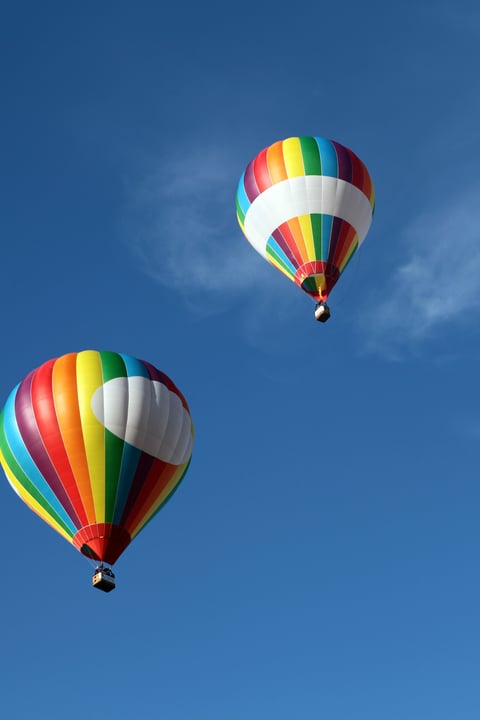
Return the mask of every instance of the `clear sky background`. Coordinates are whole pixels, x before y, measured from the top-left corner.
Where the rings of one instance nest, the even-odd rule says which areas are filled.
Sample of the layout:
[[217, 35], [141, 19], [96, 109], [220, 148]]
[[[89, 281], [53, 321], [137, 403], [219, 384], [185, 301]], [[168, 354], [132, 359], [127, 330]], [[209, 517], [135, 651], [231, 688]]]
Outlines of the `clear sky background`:
[[[222, 720], [477, 720], [480, 716], [479, 450], [480, 252], [480, 101], [478, 93], [480, 10], [477, 1], [325, 2], [164, 3], [149, 1], [19, 2], [2, 3], [0, 57], [2, 119], [0, 208], [2, 327], [1, 403], [23, 375], [52, 357], [84, 349], [112, 349], [147, 359], [172, 377], [189, 402], [197, 432], [191, 467], [178, 493], [116, 563], [117, 589], [108, 596], [91, 588], [89, 563], [23, 505], [4, 480], [0, 487], [0, 542], [3, 558], [0, 625], [0, 713], [7, 718]], [[348, 145], [368, 165], [377, 190], [376, 214], [367, 239], [329, 299], [333, 318], [324, 326], [313, 321], [313, 301], [260, 258], [244, 239], [235, 217], [235, 189], [245, 165], [264, 147], [287, 136], [321, 135]]]

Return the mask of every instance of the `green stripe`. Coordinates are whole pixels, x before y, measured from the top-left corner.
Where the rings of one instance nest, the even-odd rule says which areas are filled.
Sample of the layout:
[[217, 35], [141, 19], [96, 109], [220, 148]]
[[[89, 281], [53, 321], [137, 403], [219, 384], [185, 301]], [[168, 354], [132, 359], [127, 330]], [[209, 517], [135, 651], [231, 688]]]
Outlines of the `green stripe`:
[[315, 278], [311, 276], [309, 276], [302, 282], [301, 286], [306, 292], [313, 293], [317, 294], [319, 291]]
[[117, 353], [109, 351], [101, 351], [100, 354], [102, 366], [102, 371], [104, 382], [107, 382], [118, 377], [126, 377], [126, 370], [123, 358]]
[[266, 251], [267, 257], [271, 258], [275, 258], [277, 262], [284, 270], [287, 275], [293, 279], [294, 275], [292, 272], [291, 266], [286, 264], [280, 256], [278, 256], [276, 252], [271, 249], [271, 247], [267, 246]]
[[236, 202], [236, 206], [237, 216], [240, 224], [244, 226], [245, 218], [245, 213], [242, 208], [238, 199], [238, 195], [237, 194]]
[[299, 138], [300, 142], [303, 159], [305, 174], [308, 175], [322, 175], [321, 166], [321, 161], [319, 149], [316, 140], [312, 137], [303, 136]]
[[[113, 518], [116, 498], [121, 470], [124, 446], [124, 441], [105, 428], [105, 522], [113, 522]], [[107, 351], [100, 352], [102, 367], [103, 381], [105, 383], [112, 379], [127, 376], [125, 364], [121, 356], [116, 353]]]

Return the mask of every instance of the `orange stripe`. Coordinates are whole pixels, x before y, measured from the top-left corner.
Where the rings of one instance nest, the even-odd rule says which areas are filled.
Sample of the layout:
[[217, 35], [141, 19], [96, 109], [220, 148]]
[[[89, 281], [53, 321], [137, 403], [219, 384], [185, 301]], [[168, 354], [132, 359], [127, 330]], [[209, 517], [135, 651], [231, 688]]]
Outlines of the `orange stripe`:
[[358, 246], [358, 237], [353, 229], [351, 237], [346, 244], [345, 250], [339, 260], [338, 267], [340, 273], [342, 273], [347, 263], [356, 250]]
[[288, 222], [284, 222], [278, 229], [292, 254], [294, 256], [295, 262], [293, 263], [297, 268], [305, 262], [305, 260], [302, 256], [300, 250], [297, 246], [297, 242], [291, 230]]
[[351, 253], [352, 247], [357, 240], [356, 230], [344, 220], [340, 233], [340, 236], [338, 240], [333, 262], [333, 263], [341, 273], [346, 259]]
[[368, 172], [365, 166], [364, 168], [365, 175], [364, 190], [363, 188], [364, 193], [368, 198], [373, 208], [374, 202], [374, 188], [373, 183], [371, 177]]
[[94, 523], [96, 519], [82, 429], [78, 400], [76, 370], [76, 363], [77, 353], [71, 353], [59, 358], [56, 362], [53, 369], [53, 394], [58, 421], [65, 448], [87, 516], [89, 523]]
[[287, 223], [293, 237], [298, 252], [301, 256], [302, 260], [301, 264], [316, 258], [311, 257], [307, 250], [300, 222], [298, 217], [290, 219]]
[[283, 154], [283, 142], [279, 141], [268, 148], [267, 155], [267, 163], [271, 179], [273, 185], [287, 179], [287, 174]]

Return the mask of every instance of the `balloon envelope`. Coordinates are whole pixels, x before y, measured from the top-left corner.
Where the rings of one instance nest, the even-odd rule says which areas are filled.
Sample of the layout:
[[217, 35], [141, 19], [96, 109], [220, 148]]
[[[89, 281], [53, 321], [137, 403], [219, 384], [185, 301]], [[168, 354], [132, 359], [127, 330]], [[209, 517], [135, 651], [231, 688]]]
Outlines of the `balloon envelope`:
[[371, 224], [374, 208], [374, 187], [367, 169], [363, 163], [352, 151], [338, 143], [324, 138], [303, 136], [290, 138], [277, 142], [263, 150], [249, 163], [239, 182], [236, 200], [238, 221], [247, 239], [262, 256], [317, 301], [325, 301], [353, 254], [363, 241]]
[[28, 506], [86, 556], [113, 564], [133, 539], [166, 502], [181, 481], [189, 465], [193, 442], [193, 427], [188, 406], [182, 394], [169, 378], [150, 364], [128, 355], [87, 350], [50, 360], [32, 372], [12, 391], [0, 415], [0, 461], [13, 489]]

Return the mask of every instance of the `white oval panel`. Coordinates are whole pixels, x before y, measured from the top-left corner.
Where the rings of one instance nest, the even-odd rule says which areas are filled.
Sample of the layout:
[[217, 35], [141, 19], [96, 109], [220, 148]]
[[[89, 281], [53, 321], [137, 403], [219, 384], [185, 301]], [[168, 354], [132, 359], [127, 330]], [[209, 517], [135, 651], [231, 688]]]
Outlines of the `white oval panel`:
[[137, 448], [165, 462], [176, 465], [182, 465], [188, 462], [191, 455], [193, 443], [192, 422], [189, 412], [185, 409], [178, 395], [167, 388], [163, 383], [140, 376], [114, 378], [108, 381], [94, 392], [91, 403], [93, 412], [98, 420], [113, 434]]

